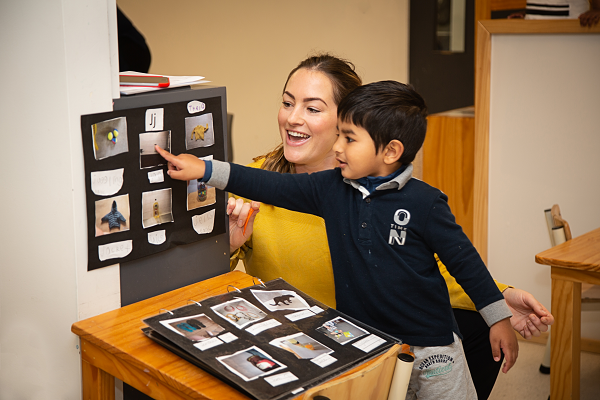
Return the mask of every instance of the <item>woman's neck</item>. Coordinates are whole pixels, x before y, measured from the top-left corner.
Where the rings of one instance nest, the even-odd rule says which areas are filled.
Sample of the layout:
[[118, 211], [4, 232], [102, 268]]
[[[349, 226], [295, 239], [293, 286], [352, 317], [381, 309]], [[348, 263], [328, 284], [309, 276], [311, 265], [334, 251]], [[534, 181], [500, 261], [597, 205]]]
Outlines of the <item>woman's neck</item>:
[[338, 166], [335, 156], [333, 153], [325, 158], [316, 163], [306, 164], [295, 164], [296, 173], [310, 173], [322, 171], [332, 169]]

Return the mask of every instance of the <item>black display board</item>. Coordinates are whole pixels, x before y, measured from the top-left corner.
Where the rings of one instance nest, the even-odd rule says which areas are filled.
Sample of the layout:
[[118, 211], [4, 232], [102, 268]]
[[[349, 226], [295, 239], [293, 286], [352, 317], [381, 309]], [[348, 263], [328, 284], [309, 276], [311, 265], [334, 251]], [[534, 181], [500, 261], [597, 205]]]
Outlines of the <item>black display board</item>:
[[[85, 173], [88, 247], [88, 270], [141, 259], [175, 247], [221, 236], [226, 233], [226, 193], [207, 187], [206, 191], [196, 182], [184, 182], [171, 180], [166, 173], [166, 162], [153, 151], [153, 143], [157, 142], [175, 154], [186, 152], [201, 157], [211, 156], [220, 160], [226, 160], [227, 133], [225, 87], [195, 90], [187, 88], [178, 90], [155, 92], [118, 100], [113, 112], [85, 115], [81, 119]], [[122, 186], [114, 193], [99, 192], [95, 183], [119, 179], [122, 175]], [[201, 222], [200, 234], [192, 224], [199, 219], [210, 223]], [[163, 181], [151, 182], [162, 173]], [[192, 131], [192, 127], [201, 127]], [[211, 229], [210, 220], [214, 221]]]
[[229, 286], [231, 292], [195, 302], [192, 298], [189, 305], [173, 310], [167, 310], [143, 321], [150, 327], [142, 330], [149, 337], [193, 364], [207, 371], [238, 390], [253, 398], [263, 400], [278, 400], [289, 399], [364, 362], [381, 354], [401, 341], [321, 303], [279, 278], [275, 280], [239, 290]]

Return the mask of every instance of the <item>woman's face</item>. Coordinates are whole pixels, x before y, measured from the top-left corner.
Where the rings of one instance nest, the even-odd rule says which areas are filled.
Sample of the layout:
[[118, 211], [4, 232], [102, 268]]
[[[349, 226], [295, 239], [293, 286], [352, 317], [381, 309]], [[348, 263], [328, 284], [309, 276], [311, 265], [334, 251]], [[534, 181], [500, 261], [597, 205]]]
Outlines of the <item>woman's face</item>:
[[337, 105], [334, 101], [332, 84], [329, 78], [322, 72], [300, 69], [291, 76], [284, 91], [282, 104], [279, 111], [278, 118], [280, 133], [282, 137], [285, 159], [296, 164], [296, 172], [313, 172], [333, 168], [336, 162], [332, 148], [337, 138]]

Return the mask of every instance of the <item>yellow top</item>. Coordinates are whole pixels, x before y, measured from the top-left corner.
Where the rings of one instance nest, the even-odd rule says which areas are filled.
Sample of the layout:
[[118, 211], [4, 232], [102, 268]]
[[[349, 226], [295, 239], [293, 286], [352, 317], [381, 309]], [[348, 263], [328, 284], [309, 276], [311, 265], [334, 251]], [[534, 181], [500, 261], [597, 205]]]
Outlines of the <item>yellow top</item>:
[[[231, 268], [234, 269], [240, 259], [244, 262], [246, 273], [266, 281], [281, 277], [300, 290], [331, 307], [335, 307], [335, 292], [332, 266], [326, 234], [324, 219], [308, 214], [295, 212], [261, 203], [260, 211], [255, 218], [253, 234], [247, 242], [231, 256]], [[439, 268], [447, 283], [452, 307], [470, 310], [475, 310], [475, 306], [462, 288], [448, 272], [443, 264], [438, 260]], [[249, 165], [254, 168], [260, 168], [264, 160], [260, 160]], [[508, 286], [497, 282], [499, 289], [503, 292]]]

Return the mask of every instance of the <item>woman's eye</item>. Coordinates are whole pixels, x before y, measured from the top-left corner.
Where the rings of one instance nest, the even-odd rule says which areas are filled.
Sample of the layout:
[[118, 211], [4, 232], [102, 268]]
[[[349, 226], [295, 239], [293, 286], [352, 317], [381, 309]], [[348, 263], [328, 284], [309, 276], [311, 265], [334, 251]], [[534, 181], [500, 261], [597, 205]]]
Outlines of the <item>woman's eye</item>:
[[318, 113], [321, 111], [317, 109], [312, 107], [309, 107], [308, 109], [310, 113]]
[[291, 103], [287, 101], [283, 101], [282, 103], [283, 107], [288, 108], [292, 106], [292, 104]]

